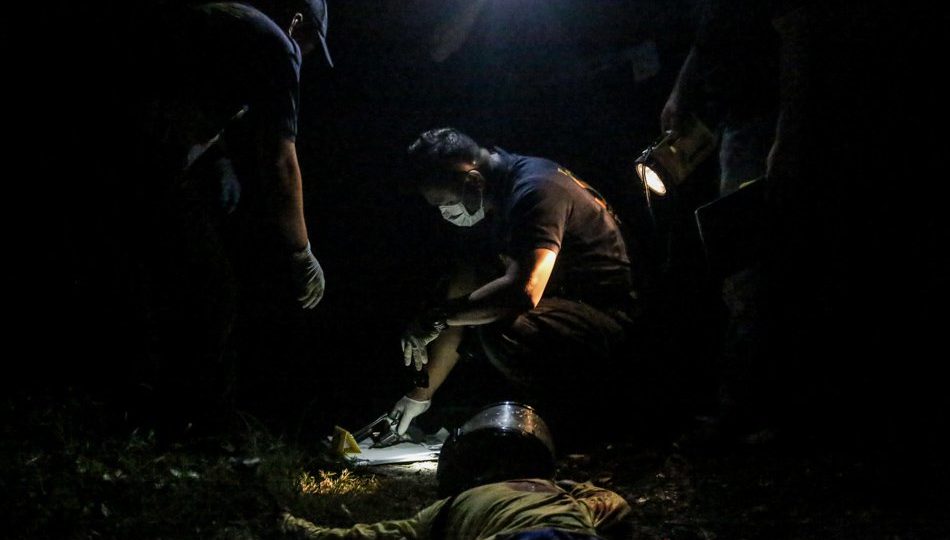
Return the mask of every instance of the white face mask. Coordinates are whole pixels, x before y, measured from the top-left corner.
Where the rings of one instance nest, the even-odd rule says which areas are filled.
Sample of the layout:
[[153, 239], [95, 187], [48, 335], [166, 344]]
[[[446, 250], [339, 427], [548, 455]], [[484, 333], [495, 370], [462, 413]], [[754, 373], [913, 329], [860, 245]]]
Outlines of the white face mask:
[[439, 206], [440, 211], [444, 219], [457, 226], [464, 227], [470, 227], [482, 220], [485, 216], [484, 207], [483, 192], [480, 192], [480, 200], [478, 210], [474, 213], [469, 213], [462, 201], [452, 205]]

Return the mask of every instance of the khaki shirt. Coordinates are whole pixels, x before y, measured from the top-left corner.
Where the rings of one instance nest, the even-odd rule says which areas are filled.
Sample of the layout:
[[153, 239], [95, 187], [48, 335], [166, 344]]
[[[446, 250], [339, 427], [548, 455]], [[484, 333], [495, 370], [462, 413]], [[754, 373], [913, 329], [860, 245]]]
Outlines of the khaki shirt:
[[454, 499], [442, 499], [427, 507], [411, 518], [356, 525], [349, 528], [324, 528], [286, 514], [282, 520], [281, 530], [300, 538], [317, 539], [429, 539], [435, 519], [446, 503], [451, 500], [445, 525], [445, 539], [492, 539], [497, 535], [549, 527], [591, 535], [595, 535], [598, 528], [604, 528], [622, 519], [630, 510], [628, 503], [617, 493], [585, 483], [565, 485], [566, 489], [549, 480], [537, 479], [522, 479], [484, 485], [463, 492]]

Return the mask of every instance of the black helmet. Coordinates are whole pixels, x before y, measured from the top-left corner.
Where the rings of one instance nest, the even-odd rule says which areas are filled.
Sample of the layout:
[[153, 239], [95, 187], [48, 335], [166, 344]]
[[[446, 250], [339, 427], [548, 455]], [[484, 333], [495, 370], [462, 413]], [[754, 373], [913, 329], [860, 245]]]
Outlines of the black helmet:
[[449, 496], [482, 484], [518, 478], [553, 478], [555, 469], [555, 452], [550, 432], [546, 424], [531, 406], [507, 401], [487, 406], [454, 431], [442, 446], [437, 472], [440, 496]]

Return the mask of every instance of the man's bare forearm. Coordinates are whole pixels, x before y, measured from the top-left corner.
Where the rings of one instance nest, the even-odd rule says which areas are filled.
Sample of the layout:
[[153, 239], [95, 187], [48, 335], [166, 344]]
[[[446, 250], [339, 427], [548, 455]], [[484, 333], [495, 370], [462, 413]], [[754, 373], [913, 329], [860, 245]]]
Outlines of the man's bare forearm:
[[305, 248], [309, 240], [307, 232], [303, 206], [302, 177], [297, 158], [294, 141], [287, 139], [282, 139], [279, 144], [277, 154], [274, 159], [274, 167], [276, 171], [276, 188], [273, 194], [273, 201], [277, 224], [283, 238], [291, 250], [298, 251]]
[[434, 341], [430, 345], [430, 360], [426, 367], [429, 384], [427, 388], [416, 387], [407, 394], [410, 398], [422, 401], [431, 399], [434, 394], [446, 379], [454, 367], [459, 357], [457, 350], [460, 344], [464, 331], [460, 326], [447, 329]]

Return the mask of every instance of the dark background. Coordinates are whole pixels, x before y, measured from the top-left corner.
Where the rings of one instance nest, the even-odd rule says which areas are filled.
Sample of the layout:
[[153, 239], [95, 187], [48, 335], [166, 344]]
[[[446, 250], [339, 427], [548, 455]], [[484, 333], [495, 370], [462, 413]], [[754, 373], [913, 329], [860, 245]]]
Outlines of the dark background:
[[[277, 262], [272, 232], [251, 209], [240, 211], [222, 224], [221, 234], [239, 283], [239, 314], [229, 350], [236, 369], [237, 406], [295, 433], [321, 433], [334, 423], [356, 428], [388, 408], [406, 389], [397, 337], [461, 238], [417, 197], [398, 189], [406, 174], [405, 147], [424, 129], [454, 125], [483, 144], [558, 161], [601, 190], [619, 208], [631, 231], [650, 298], [661, 299], [652, 328], [661, 345], [658, 414], [676, 419], [713, 405], [724, 314], [716, 279], [707, 272], [690, 211], [714, 197], [714, 164], [704, 169], [670, 225], [654, 229], [631, 164], [659, 131], [658, 116], [690, 44], [697, 11], [692, 2], [495, 0], [480, 18], [464, 46], [442, 64], [428, 58], [428, 40], [445, 11], [442, 2], [337, 1], [330, 4], [329, 45], [337, 67], [327, 68], [317, 53], [304, 60], [297, 150], [304, 176], [305, 204], [312, 246], [327, 275], [327, 295], [313, 313], [297, 310]], [[939, 439], [946, 424], [942, 339], [945, 235], [940, 201], [943, 99], [936, 51], [947, 50], [937, 27], [947, 16], [889, 6], [826, 40], [819, 88], [826, 92], [814, 100], [812, 132], [843, 148], [849, 159], [827, 158], [833, 172], [815, 171], [821, 178], [840, 181], [833, 203], [850, 202], [823, 223], [848, 249], [821, 248], [812, 263], [831, 269], [816, 298], [829, 300], [806, 306], [797, 316], [825, 329], [820, 335], [801, 330], [803, 362], [788, 367], [787, 387], [815, 384], [803, 423], [820, 421], [919, 445]], [[26, 348], [10, 362], [26, 368], [24, 376], [9, 379], [16, 392], [55, 395], [64, 388], [83, 387], [121, 405], [149, 358], [142, 308], [135, 300], [137, 274], [120, 254], [142, 237], [102, 207], [123, 204], [122, 182], [104, 182], [124, 134], [101, 120], [124, 94], [114, 75], [126, 69], [109, 50], [136, 50], [134, 27], [145, 22], [137, 5], [47, 5], [42, 26], [23, 28], [26, 94], [21, 101], [27, 166], [24, 232], [25, 287], [14, 286]], [[622, 51], [649, 40], [657, 45], [661, 71], [640, 82]], [[137, 174], [130, 169], [123, 180], [134, 186]], [[184, 379], [192, 374], [190, 366], [176, 366]], [[438, 400], [450, 401], [448, 386]]]

